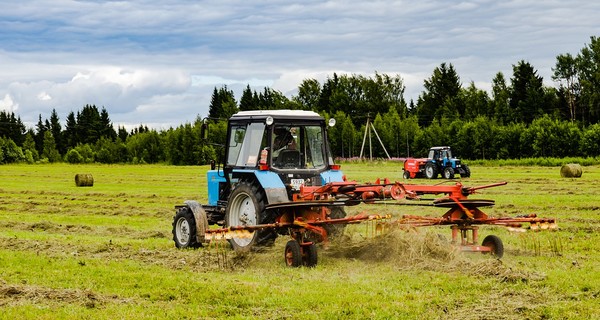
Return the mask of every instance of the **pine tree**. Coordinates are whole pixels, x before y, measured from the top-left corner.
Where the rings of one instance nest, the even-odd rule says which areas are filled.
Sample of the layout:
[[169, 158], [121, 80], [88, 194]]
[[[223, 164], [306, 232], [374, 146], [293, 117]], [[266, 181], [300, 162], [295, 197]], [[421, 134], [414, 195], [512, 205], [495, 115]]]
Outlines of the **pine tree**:
[[112, 141], [116, 140], [117, 134], [114, 129], [112, 122], [110, 120], [107, 110], [103, 107], [100, 113], [99, 125], [100, 125], [99, 132], [100, 137], [99, 138], [103, 137], [109, 139]]
[[510, 96], [510, 91], [507, 86], [506, 81], [502, 72], [498, 72], [492, 81], [492, 102], [491, 102], [493, 110], [493, 117], [501, 124], [508, 124], [512, 122], [514, 123], [516, 119], [511, 111], [509, 104]]
[[517, 120], [529, 124], [536, 118], [544, 113], [544, 97], [543, 78], [537, 74], [532, 65], [522, 59], [517, 65], [513, 65], [513, 78], [511, 78], [510, 107], [515, 114]]
[[0, 137], [9, 138], [19, 146], [23, 143], [26, 130], [24, 125], [19, 117], [15, 117], [15, 113], [9, 113], [1, 110], [0, 115]]
[[237, 104], [234, 97], [233, 91], [229, 90], [227, 86], [223, 86], [223, 87], [217, 90], [217, 88], [214, 89], [209, 108], [209, 118], [215, 119], [227, 119], [231, 116], [238, 111]]
[[48, 129], [44, 124], [42, 120], [41, 113], [39, 116], [38, 122], [36, 126], [36, 133], [34, 138], [36, 146], [36, 149], [40, 155], [43, 153], [44, 139], [45, 133]]
[[74, 148], [77, 144], [81, 142], [78, 136], [77, 123], [74, 112], [70, 112], [67, 117], [66, 120], [65, 130], [63, 132], [63, 139], [65, 143], [66, 148], [69, 149]]
[[[258, 107], [255, 102], [256, 102], [253, 97], [253, 93], [251, 89], [249, 85], [247, 85], [247, 86], [244, 90], [240, 100], [240, 104], [239, 109], [241, 111], [255, 110], [259, 108]], [[254, 92], [255, 95], [257, 93], [255, 92]]]
[[53, 109], [51, 113], [49, 124], [49, 129], [53, 136], [56, 144], [56, 148], [60, 154], [66, 154], [66, 144], [64, 141], [64, 136], [62, 133], [62, 129], [59, 118], [55, 109]]

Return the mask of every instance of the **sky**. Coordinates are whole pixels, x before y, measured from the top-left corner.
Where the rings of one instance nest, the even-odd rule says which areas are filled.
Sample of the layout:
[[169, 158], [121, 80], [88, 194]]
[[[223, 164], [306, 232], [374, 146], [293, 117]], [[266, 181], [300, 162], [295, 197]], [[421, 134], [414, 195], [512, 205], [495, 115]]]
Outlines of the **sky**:
[[0, 2], [0, 110], [15, 113], [28, 128], [33, 128], [40, 117], [45, 121], [55, 109], [63, 126], [69, 112], [77, 113], [87, 104], [106, 109], [115, 127], [123, 126], [129, 129], [142, 125], [161, 130], [193, 122], [198, 116], [207, 117], [212, 91], [225, 85], [234, 92], [237, 102], [247, 85], [260, 93], [266, 86], [279, 91], [291, 99], [304, 79], [316, 79], [322, 83], [334, 74], [374, 76], [375, 72], [399, 76], [404, 80], [406, 101], [416, 100], [423, 90], [423, 84], [442, 63], [452, 63], [464, 88], [473, 81], [478, 88], [489, 91], [491, 80], [501, 71], [507, 80], [512, 77], [512, 67], [522, 60], [530, 63], [548, 86], [558, 86], [551, 78], [557, 55], [569, 53], [575, 55], [590, 42], [590, 36], [600, 36], [600, 2], [587, 0], [562, 1], [548, 0], [495, 1], [491, 0], [455, 1], [431, 0], [409, 1], [289, 1], [217, 0], [213, 1], [169, 0], [111, 1], [21, 0]]

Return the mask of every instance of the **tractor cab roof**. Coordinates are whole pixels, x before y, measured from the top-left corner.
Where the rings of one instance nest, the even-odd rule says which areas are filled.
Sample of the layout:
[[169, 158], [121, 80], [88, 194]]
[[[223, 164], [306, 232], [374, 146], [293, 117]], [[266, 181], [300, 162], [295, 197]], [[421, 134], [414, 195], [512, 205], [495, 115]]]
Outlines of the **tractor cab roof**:
[[289, 110], [285, 109], [283, 110], [261, 110], [245, 111], [241, 111], [233, 115], [229, 120], [263, 120], [271, 116], [274, 120], [325, 120], [317, 113], [312, 111], [298, 110]]
[[437, 146], [435, 147], [431, 147], [430, 150], [446, 150], [451, 148], [448, 146]]

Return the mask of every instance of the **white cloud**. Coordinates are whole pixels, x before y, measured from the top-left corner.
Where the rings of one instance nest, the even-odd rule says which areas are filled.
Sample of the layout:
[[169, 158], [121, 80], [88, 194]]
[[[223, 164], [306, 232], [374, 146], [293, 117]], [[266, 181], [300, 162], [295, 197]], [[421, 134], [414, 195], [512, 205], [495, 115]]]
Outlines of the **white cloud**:
[[52, 97], [48, 94], [45, 92], [40, 92], [37, 97], [38, 99], [43, 101], [52, 100]]
[[11, 96], [12, 95], [6, 94], [2, 100], [0, 100], [0, 110], [10, 113], [15, 113], [19, 108], [19, 104], [14, 102]]

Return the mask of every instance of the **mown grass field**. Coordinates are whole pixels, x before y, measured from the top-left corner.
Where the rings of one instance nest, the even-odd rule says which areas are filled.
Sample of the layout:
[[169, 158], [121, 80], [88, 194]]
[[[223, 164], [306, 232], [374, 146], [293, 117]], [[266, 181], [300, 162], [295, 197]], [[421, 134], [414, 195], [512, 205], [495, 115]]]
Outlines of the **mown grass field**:
[[[50, 164], [46, 165], [0, 165], [0, 318], [5, 319], [210, 319], [214, 318], [267, 319], [597, 319], [600, 311], [600, 166], [585, 167], [580, 179], [561, 178], [557, 167], [472, 167], [472, 178], [462, 181], [470, 187], [507, 180], [508, 185], [484, 190], [470, 198], [496, 199], [496, 206], [483, 211], [494, 216], [512, 216], [531, 213], [558, 219], [559, 231], [516, 233], [498, 227], [481, 227], [480, 238], [491, 233], [504, 240], [505, 254], [500, 261], [487, 255], [457, 252], [440, 240], [439, 234], [450, 237], [449, 227], [431, 227], [371, 237], [367, 224], [349, 226], [343, 239], [333, 243], [329, 249], [319, 251], [319, 265], [315, 268], [286, 268], [283, 261], [283, 248], [287, 239], [280, 237], [273, 247], [258, 253], [239, 255], [228, 250], [225, 244], [197, 250], [176, 250], [171, 239], [171, 224], [175, 206], [187, 199], [206, 201], [205, 167], [83, 165]], [[380, 162], [373, 164], [342, 164], [342, 170], [350, 179], [365, 182], [381, 177], [402, 180], [400, 164]], [[442, 216], [442, 208], [388, 205], [359, 205], [346, 209], [351, 215], [362, 211], [391, 214], [396, 218], [403, 214]], [[75, 187], [74, 175], [88, 172], [94, 176], [94, 187]], [[420, 179], [408, 182], [427, 184], [443, 182]]]

